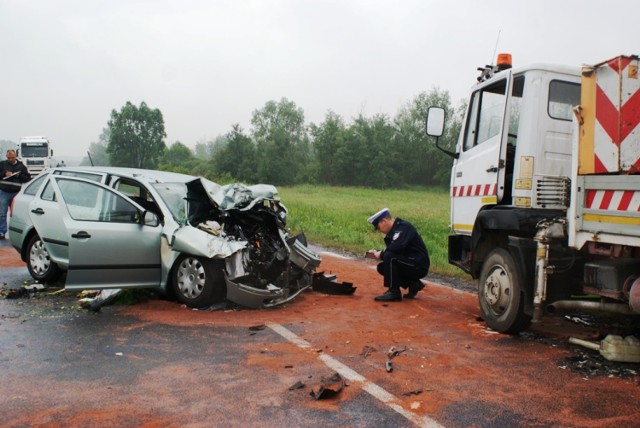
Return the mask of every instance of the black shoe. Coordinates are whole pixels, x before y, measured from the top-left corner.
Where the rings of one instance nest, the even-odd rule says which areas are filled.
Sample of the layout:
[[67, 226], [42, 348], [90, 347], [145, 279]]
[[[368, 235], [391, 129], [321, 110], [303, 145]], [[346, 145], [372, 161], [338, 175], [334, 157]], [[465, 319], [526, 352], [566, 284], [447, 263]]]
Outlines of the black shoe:
[[374, 298], [374, 300], [379, 301], [387, 301], [385, 302], [394, 301], [402, 301], [402, 296], [399, 290], [391, 291], [393, 290], [388, 290], [388, 291], [381, 295]]
[[419, 291], [421, 291], [425, 287], [421, 280], [414, 280], [409, 287], [409, 292], [404, 295], [405, 298], [411, 299], [415, 298], [415, 297]]

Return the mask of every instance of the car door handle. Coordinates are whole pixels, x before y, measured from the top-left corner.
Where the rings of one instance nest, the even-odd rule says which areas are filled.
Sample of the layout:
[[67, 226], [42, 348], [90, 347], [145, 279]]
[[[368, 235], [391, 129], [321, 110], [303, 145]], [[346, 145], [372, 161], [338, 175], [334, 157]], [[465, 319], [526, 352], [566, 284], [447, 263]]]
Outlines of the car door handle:
[[92, 236], [85, 231], [80, 231], [80, 232], [72, 234], [71, 236], [72, 238], [83, 239], [89, 238]]
[[41, 208], [37, 208], [30, 211], [35, 214], [41, 215], [45, 213], [43, 209]]
[[485, 171], [487, 172], [498, 172], [498, 167], [492, 166]]

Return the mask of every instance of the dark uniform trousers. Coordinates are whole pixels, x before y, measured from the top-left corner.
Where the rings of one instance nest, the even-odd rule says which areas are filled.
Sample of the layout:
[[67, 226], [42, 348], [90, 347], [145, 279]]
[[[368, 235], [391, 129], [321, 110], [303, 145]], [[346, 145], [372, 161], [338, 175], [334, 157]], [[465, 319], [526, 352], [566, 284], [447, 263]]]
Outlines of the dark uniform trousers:
[[428, 272], [425, 268], [418, 265], [416, 261], [408, 257], [388, 251], [384, 251], [382, 262], [377, 265], [377, 270], [384, 278], [384, 286], [390, 288], [390, 290], [398, 290], [401, 288], [408, 288], [411, 282], [418, 280], [426, 276]]

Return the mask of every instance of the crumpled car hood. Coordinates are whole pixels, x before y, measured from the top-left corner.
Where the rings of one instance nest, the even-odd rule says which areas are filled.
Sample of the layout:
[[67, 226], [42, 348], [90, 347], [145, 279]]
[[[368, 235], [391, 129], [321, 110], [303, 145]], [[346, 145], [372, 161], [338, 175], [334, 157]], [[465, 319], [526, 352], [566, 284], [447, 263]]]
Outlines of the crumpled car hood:
[[245, 211], [250, 209], [257, 204], [265, 200], [273, 201], [277, 201], [286, 212], [286, 208], [281, 204], [278, 196], [276, 187], [272, 185], [262, 184], [247, 186], [240, 183], [235, 183], [221, 186], [203, 177], [202, 177], [187, 183], [187, 187], [190, 193], [200, 193], [202, 188], [210, 201], [223, 210], [237, 209], [241, 211]]

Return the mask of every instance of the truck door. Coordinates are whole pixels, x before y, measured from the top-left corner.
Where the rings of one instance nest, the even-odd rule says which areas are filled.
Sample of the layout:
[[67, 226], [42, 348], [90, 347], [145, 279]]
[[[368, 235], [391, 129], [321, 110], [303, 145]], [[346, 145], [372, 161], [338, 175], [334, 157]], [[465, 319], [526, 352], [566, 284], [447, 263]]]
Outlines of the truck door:
[[472, 93], [458, 147], [459, 156], [453, 167], [451, 183], [451, 219], [452, 229], [458, 234], [471, 234], [476, 216], [483, 205], [497, 204], [504, 192], [505, 162], [501, 161], [502, 143], [504, 133], [508, 100], [507, 96], [511, 78], [511, 70], [503, 72], [488, 84]]

